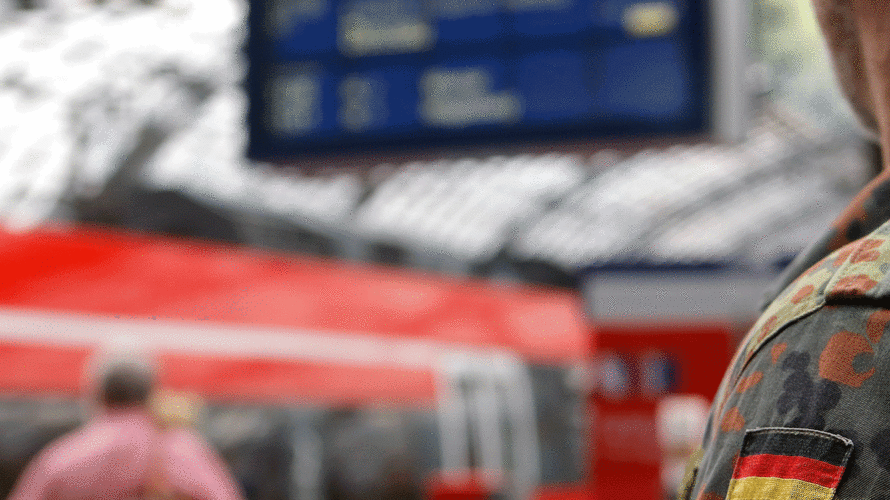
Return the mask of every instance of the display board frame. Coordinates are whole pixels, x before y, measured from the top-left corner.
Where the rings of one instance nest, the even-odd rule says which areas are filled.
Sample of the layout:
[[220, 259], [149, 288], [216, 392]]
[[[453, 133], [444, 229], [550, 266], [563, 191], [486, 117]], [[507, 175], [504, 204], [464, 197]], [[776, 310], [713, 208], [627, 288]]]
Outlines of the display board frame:
[[[610, 140], [628, 137], [696, 136], [713, 133], [718, 103], [714, 103], [715, 69], [711, 54], [720, 50], [712, 43], [710, 6], [706, 0], [632, 1], [547, 0], [542, 3], [577, 5], [586, 10], [611, 5], [623, 6], [622, 13], [572, 32], [535, 34], [534, 29], [560, 31], [558, 18], [550, 24], [502, 6], [507, 4], [535, 4], [527, 0], [500, 0], [497, 15], [502, 33], [495, 39], [453, 41], [456, 28], [428, 14], [437, 6], [462, 3], [449, 0], [414, 2], [425, 21], [414, 24], [414, 39], [420, 49], [400, 50], [395, 42], [374, 53], [343, 34], [350, 8], [361, 2], [371, 5], [406, 2], [402, 0], [291, 0], [288, 6], [322, 5], [328, 14], [323, 23], [302, 26], [300, 35], [271, 36], [281, 0], [255, 0], [250, 3], [248, 40], [245, 49], [249, 65], [245, 84], [248, 96], [248, 158], [287, 165], [316, 156], [351, 154], [396, 154], [433, 148], [506, 147], [527, 143]], [[388, 123], [362, 128], [362, 113], [343, 112], [349, 89], [374, 94], [373, 79], [404, 90], [387, 101]], [[634, 34], [628, 26], [627, 11], [634, 6], [677, 6], [677, 23], [664, 33], [642, 24], [651, 33]], [[630, 101], [648, 99], [657, 107], [662, 100], [649, 82], [627, 77], [648, 67], [653, 75], [666, 74], [682, 86], [682, 97], [648, 117], [645, 105]], [[453, 101], [436, 102], [428, 97], [451, 86], [456, 88], [459, 82], [485, 86], [485, 109], [461, 113]], [[281, 101], [296, 94], [320, 96], [317, 105], [306, 107], [308, 99], [290, 100], [298, 105], [282, 106]], [[595, 68], [611, 67], [610, 81], [591, 91], [591, 79], [603, 78]], [[659, 51], [683, 61], [682, 69], [674, 70], [665, 58], [652, 55]], [[463, 20], [476, 22], [473, 33], [485, 32], [485, 15]], [[424, 42], [421, 26], [434, 26], [433, 42]], [[577, 98], [585, 93], [595, 94], [586, 104]], [[486, 117], [475, 122], [466, 117], [475, 114]], [[511, 106], [519, 106], [522, 114], [510, 113]], [[660, 60], [664, 69], [650, 70]], [[310, 121], [315, 128], [298, 124]]]

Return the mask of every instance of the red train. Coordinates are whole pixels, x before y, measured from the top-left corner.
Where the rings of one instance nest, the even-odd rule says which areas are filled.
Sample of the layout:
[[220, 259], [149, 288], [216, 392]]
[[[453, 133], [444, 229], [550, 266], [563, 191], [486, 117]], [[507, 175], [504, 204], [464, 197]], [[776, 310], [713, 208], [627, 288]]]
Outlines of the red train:
[[[0, 493], [4, 494], [35, 450], [81, 420], [78, 402], [84, 369], [93, 355], [122, 346], [137, 347], [155, 355], [163, 387], [198, 395], [207, 403], [198, 424], [224, 453], [250, 499], [450, 498], [563, 499], [588, 498], [657, 498], [662, 494], [664, 453], [657, 439], [659, 403], [669, 393], [712, 393], [728, 358], [734, 326], [712, 322], [706, 327], [646, 324], [638, 328], [609, 324], [595, 335], [580, 294], [562, 290], [462, 279], [214, 244], [59, 225], [25, 233], [0, 232], [0, 443]], [[703, 352], [712, 362], [698, 363]]]

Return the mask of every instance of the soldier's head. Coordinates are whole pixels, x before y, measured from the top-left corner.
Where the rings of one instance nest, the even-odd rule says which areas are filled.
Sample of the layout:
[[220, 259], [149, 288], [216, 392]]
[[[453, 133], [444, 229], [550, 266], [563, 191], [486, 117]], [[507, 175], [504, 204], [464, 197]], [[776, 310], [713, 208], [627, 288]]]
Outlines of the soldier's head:
[[[890, 11], [886, 0], [812, 0], [817, 18], [824, 34], [838, 80], [862, 126], [880, 140], [885, 152], [890, 144], [890, 50], [887, 41], [890, 36]], [[889, 162], [885, 155], [885, 165]]]

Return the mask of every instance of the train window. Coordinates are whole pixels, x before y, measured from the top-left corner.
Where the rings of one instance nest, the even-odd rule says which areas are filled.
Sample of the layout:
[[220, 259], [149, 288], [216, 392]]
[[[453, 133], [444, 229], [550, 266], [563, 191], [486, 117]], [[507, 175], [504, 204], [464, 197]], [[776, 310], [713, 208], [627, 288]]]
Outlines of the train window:
[[290, 499], [295, 500], [320, 500], [324, 499], [323, 468], [323, 443], [320, 431], [323, 415], [322, 411], [312, 410], [304, 411], [290, 411], [292, 425], [289, 434], [290, 445], [292, 450], [292, 460], [290, 466]]
[[[505, 470], [514, 470], [516, 466], [516, 447], [514, 446], [515, 430], [508, 415], [500, 412], [497, 419], [499, 425], [502, 443], [502, 454]], [[499, 407], [506, 407], [509, 399], [509, 389], [503, 381], [496, 381], [495, 390], [495, 394]]]
[[412, 448], [412, 456], [416, 463], [421, 478], [426, 478], [441, 468], [440, 431], [434, 413], [422, 410], [406, 411], [404, 415], [406, 428], [409, 438], [409, 443]]
[[534, 401], [537, 418], [542, 484], [573, 483], [582, 480], [585, 461], [585, 436], [583, 396], [570, 382], [572, 373], [570, 368], [550, 366], [532, 365], [530, 370], [534, 391]]
[[381, 500], [397, 499], [406, 500], [419, 499], [422, 491], [421, 478], [438, 466], [438, 450], [434, 416], [430, 412], [357, 408], [323, 409], [301, 408], [295, 409], [248, 407], [216, 408], [208, 419], [207, 430], [231, 467], [249, 500], [349, 500], [358, 499]]
[[677, 390], [678, 373], [677, 375], [677, 363], [673, 360], [665, 353], [658, 351], [649, 351], [641, 355], [639, 359], [640, 383], [640, 390], [643, 395], [649, 397], [658, 397]]
[[484, 402], [480, 402], [477, 395], [479, 392], [479, 381], [470, 376], [466, 376], [458, 382], [460, 389], [460, 397], [466, 401], [467, 413], [467, 422], [468, 440], [466, 463], [467, 467], [471, 469], [484, 468], [491, 470], [493, 466], [499, 469], [501, 464], [485, 463], [480, 456], [480, 444], [485, 442], [485, 437], [481, 428], [481, 424]]
[[531, 385], [525, 366], [510, 358], [466, 359], [452, 360], [446, 370], [447, 385], [442, 389], [443, 399], [440, 403], [443, 455], [443, 470], [475, 469], [479, 471], [496, 472], [495, 476], [483, 475], [482, 480], [489, 480], [488, 487], [509, 498], [525, 498], [538, 483], [538, 453]]
[[628, 397], [631, 392], [631, 369], [625, 358], [615, 353], [606, 353], [598, 356], [597, 364], [598, 366], [598, 389], [601, 394], [611, 399], [622, 399]]
[[293, 419], [289, 412], [282, 408], [250, 406], [216, 406], [208, 409], [207, 417], [201, 424], [202, 430], [221, 453], [249, 500], [289, 500], [294, 497], [291, 475], [295, 453], [307, 453], [308, 450], [296, 450], [292, 447]]
[[323, 436], [325, 443], [325, 499], [330, 500], [355, 500], [420, 499], [422, 490], [421, 481], [421, 472], [418, 467], [415, 452], [409, 440], [409, 427], [406, 423], [407, 419], [402, 412], [379, 409], [356, 409], [334, 411], [326, 420]]

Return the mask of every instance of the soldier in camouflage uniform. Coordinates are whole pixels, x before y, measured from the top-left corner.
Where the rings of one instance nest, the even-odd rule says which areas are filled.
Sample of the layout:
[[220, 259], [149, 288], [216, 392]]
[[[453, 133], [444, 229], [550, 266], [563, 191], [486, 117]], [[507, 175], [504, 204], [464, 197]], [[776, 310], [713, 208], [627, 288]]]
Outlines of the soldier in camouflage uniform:
[[836, 221], [831, 231], [788, 267], [783, 287], [745, 338], [717, 393], [701, 450], [692, 458], [679, 497], [692, 500], [837, 499], [890, 499], [890, 279], [890, 171], [887, 167], [890, 148], [890, 3], [886, 0], [815, 0], [816, 13], [827, 39], [841, 84], [862, 124], [880, 139], [884, 168]]

